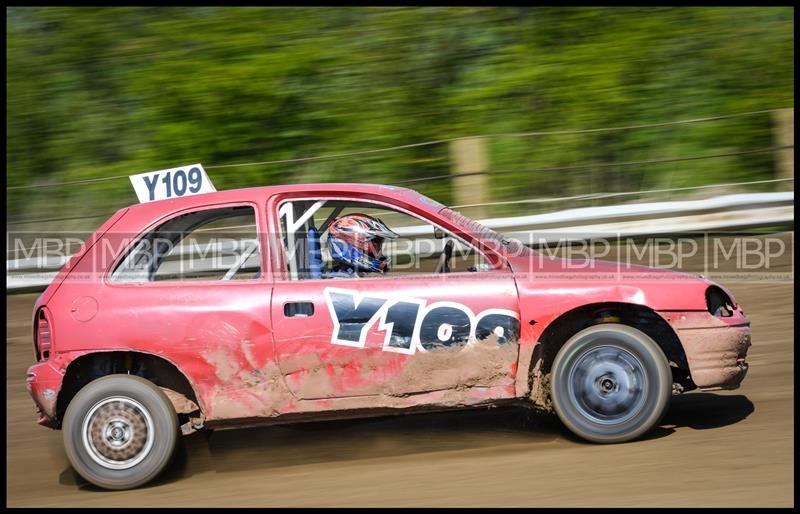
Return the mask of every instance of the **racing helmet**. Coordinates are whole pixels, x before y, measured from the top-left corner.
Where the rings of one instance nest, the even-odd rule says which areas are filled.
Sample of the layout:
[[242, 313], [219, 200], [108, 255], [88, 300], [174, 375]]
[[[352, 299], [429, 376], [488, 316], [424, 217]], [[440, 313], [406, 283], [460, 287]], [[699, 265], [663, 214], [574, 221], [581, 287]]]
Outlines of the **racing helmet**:
[[338, 216], [330, 225], [328, 229], [328, 248], [332, 258], [335, 263], [351, 267], [356, 271], [384, 273], [389, 270], [390, 259], [382, 253], [383, 240], [388, 239], [395, 239], [399, 236], [392, 231], [380, 220], [374, 217], [359, 213]]

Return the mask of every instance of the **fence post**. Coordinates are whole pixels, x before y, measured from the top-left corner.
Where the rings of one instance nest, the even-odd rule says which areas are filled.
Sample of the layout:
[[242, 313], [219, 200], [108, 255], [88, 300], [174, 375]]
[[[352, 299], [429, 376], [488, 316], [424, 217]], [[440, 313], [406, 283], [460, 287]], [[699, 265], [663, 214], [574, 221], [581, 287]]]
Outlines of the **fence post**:
[[[793, 178], [794, 174], [794, 152], [793, 148], [794, 140], [793, 126], [794, 108], [788, 108], [773, 111], [773, 119], [774, 125], [773, 129], [775, 146], [780, 147], [791, 147], [789, 148], [781, 148], [776, 151], [777, 178]], [[779, 184], [779, 189], [794, 189], [794, 184], [790, 180]]]
[[[487, 146], [486, 138], [480, 137], [474, 137], [452, 141], [450, 150], [452, 161], [454, 165], [453, 172], [455, 175], [484, 172], [489, 170]], [[489, 181], [486, 173], [463, 176], [457, 176], [453, 178], [453, 205], [480, 204], [489, 202]], [[488, 218], [488, 209], [485, 205], [458, 209], [466, 215], [475, 219], [483, 219]]]

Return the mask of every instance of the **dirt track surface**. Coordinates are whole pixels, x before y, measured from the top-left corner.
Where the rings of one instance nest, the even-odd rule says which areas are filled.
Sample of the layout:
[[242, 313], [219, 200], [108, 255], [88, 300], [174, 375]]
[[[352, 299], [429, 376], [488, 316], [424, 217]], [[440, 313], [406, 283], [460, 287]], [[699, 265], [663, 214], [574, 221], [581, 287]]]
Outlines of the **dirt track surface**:
[[618, 506], [793, 506], [794, 455], [793, 391], [793, 285], [769, 283], [728, 283], [753, 323], [753, 345], [749, 353], [750, 372], [739, 390], [727, 392], [692, 392], [676, 398], [661, 425], [645, 439], [620, 445], [592, 445], [572, 437], [554, 416], [534, 415], [523, 409], [503, 408], [215, 432], [211, 436], [199, 432], [185, 439], [186, 448], [166, 474], [148, 486], [134, 491], [108, 492], [89, 485], [72, 470], [63, 451], [61, 433], [36, 425], [34, 405], [25, 388], [25, 371], [33, 359], [30, 337], [31, 309], [37, 295], [7, 296], [7, 506]]

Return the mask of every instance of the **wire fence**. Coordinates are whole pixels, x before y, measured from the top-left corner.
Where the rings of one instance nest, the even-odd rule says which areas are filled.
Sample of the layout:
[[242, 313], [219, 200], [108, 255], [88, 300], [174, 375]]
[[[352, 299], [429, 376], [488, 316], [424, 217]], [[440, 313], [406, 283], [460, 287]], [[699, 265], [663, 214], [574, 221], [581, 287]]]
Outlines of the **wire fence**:
[[794, 144], [785, 146], [755, 149], [735, 152], [731, 152], [708, 155], [692, 156], [658, 159], [604, 163], [595, 163], [579, 165], [531, 169], [509, 170], [492, 170], [463, 173], [454, 173], [395, 182], [391, 185], [400, 185], [427, 182], [468, 176], [485, 175], [495, 175], [519, 173], [532, 173], [566, 171], [603, 168], [658, 164], [709, 159], [760, 153], [773, 153], [779, 150], [793, 148]]
[[[704, 122], [770, 113], [781, 109], [769, 109], [767, 110], [753, 111], [699, 118], [679, 120], [666, 122], [588, 129], [579, 129], [552, 131], [540, 131], [517, 133], [500, 133], [477, 136], [469, 136], [436, 140], [376, 149], [301, 158], [254, 162], [204, 166], [205, 169], [218, 169], [306, 162], [320, 160], [337, 159], [432, 145], [442, 144], [479, 137], [487, 138], [514, 137], [531, 137], [555, 135], [569, 135], [643, 129]], [[27, 189], [57, 187], [68, 185], [75, 185], [122, 179], [127, 179], [131, 174], [63, 182], [7, 187], [7, 191]], [[675, 160], [691, 160], [699, 157], [680, 158]], [[698, 158], [712, 158], [718, 155], [714, 155]], [[754, 152], [767, 151], [766, 149], [759, 149]], [[662, 162], [673, 162], [666, 160]], [[729, 155], [739, 155], [735, 153]], [[443, 178], [448, 176], [436, 177]]]
[[[207, 169], [223, 169], [296, 163], [333, 159], [342, 159], [426, 146], [444, 144], [476, 137], [491, 139], [521, 137], [536, 137], [636, 130], [701, 123], [712, 121], [773, 113], [781, 109], [760, 110], [662, 122], [597, 128], [485, 134], [487, 135], [441, 139], [389, 147], [300, 158], [203, 166]], [[646, 166], [778, 152], [782, 150], [793, 149], [793, 145], [783, 145], [701, 155], [694, 155], [614, 162], [597, 162], [565, 166], [518, 169], [499, 169], [462, 173], [449, 173], [390, 182], [391, 185], [406, 186], [449, 180], [456, 178], [477, 175], [487, 175], [496, 176], [514, 174], [553, 173], [573, 171]], [[454, 205], [459, 208], [525, 204], [542, 204], [563, 201], [583, 201], [622, 196], [641, 195], [682, 191], [700, 190], [712, 187], [732, 187], [793, 181], [793, 177], [771, 180], [745, 181], [687, 187], [661, 188], [571, 195], [567, 196], [535, 198]], [[73, 186], [128, 179], [128, 174], [77, 180], [7, 187], [7, 193], [24, 190]], [[60, 216], [6, 221], [8, 226], [28, 225], [57, 222], [89, 220], [108, 217], [108, 211], [77, 216]]]

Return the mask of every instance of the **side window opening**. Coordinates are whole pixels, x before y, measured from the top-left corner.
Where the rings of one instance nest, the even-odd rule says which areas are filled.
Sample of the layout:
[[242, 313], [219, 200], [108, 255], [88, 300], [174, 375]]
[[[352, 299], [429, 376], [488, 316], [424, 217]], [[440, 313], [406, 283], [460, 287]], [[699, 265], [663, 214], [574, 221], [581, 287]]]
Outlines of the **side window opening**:
[[112, 274], [111, 281], [116, 282], [146, 282], [200, 280], [235, 280], [260, 278], [261, 272], [260, 248], [254, 209], [250, 206], [238, 206], [192, 212], [172, 218], [140, 238]]
[[[345, 200], [311, 200], [286, 201], [279, 206], [279, 215], [287, 275], [293, 280], [339, 278], [357, 278], [437, 273], [444, 247], [449, 243], [453, 249], [448, 272], [485, 271], [492, 269], [483, 254], [459, 237], [447, 232], [424, 220], [397, 210], [371, 203]], [[345, 237], [347, 245], [331, 240], [342, 230], [362, 231], [387, 237], [376, 237], [377, 247], [373, 248], [359, 240]], [[376, 256], [387, 259], [387, 268], [382, 270]], [[347, 219], [346, 226], [342, 227], [342, 219]], [[367, 259], [366, 265], [357, 259]]]

